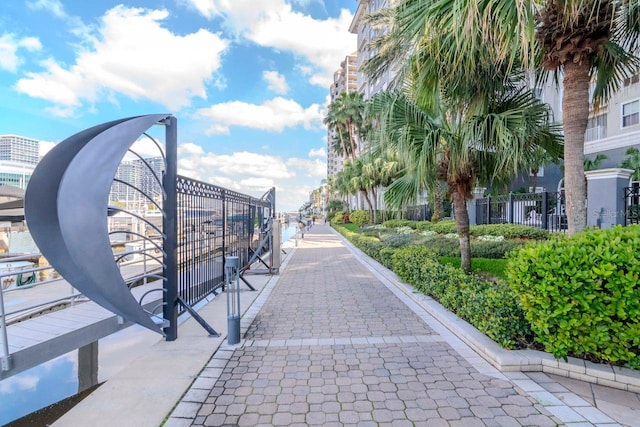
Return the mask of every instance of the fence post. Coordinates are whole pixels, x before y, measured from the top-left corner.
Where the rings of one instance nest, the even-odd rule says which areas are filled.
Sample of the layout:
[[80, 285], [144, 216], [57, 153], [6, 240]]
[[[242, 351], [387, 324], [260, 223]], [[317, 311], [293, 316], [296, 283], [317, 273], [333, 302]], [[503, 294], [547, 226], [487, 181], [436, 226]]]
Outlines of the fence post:
[[492, 204], [491, 197], [490, 195], [486, 198], [487, 202], [487, 219], [486, 224], [492, 224]]
[[624, 188], [628, 185], [630, 177], [633, 171], [629, 169], [617, 168], [611, 168], [585, 172], [588, 184], [587, 187], [587, 207], [587, 226], [594, 226], [605, 229], [611, 228], [612, 226], [625, 223], [624, 213], [626, 209], [624, 194]]
[[548, 230], [548, 197], [549, 193], [546, 191], [542, 193], [542, 204], [541, 208], [542, 220], [542, 228], [546, 230]]
[[177, 119], [172, 116], [165, 119], [166, 170], [163, 179], [163, 185], [167, 196], [163, 207], [165, 214], [163, 221], [163, 231], [165, 235], [164, 248], [164, 295], [163, 318], [170, 323], [164, 330], [167, 342], [177, 340], [177, 301], [178, 297], [177, 288], [178, 279], [177, 274]]
[[514, 200], [513, 193], [509, 191], [508, 198], [508, 205], [509, 211], [508, 220], [509, 224], [513, 224], [514, 222]]

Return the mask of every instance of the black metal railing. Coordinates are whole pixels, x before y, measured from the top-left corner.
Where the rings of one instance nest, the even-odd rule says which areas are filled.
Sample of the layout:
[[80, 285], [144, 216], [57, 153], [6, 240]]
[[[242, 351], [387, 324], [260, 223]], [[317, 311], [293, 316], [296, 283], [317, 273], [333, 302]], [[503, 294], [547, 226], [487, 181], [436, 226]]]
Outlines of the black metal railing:
[[[189, 305], [193, 305], [224, 286], [224, 257], [229, 256], [238, 256], [241, 268], [246, 266], [250, 260], [252, 251], [256, 249], [259, 235], [264, 234], [273, 213], [273, 207], [270, 202], [182, 176], [178, 176], [177, 185], [177, 246], [178, 296]], [[262, 251], [269, 251], [270, 247], [264, 247]]]
[[625, 200], [625, 225], [636, 224], [640, 224], [640, 186], [634, 185], [636, 186], [628, 187], [624, 188]]
[[552, 231], [563, 231], [567, 229], [564, 192], [543, 192], [539, 193], [511, 194], [475, 199], [476, 224], [501, 224], [506, 223], [527, 225]]

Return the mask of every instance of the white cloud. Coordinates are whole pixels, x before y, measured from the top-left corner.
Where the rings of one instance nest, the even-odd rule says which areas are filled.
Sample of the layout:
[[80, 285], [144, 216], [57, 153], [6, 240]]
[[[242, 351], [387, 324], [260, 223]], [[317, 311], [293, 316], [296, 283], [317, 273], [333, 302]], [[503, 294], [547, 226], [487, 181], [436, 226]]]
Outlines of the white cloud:
[[35, 390], [40, 380], [40, 378], [36, 375], [21, 375], [8, 378], [0, 382], [0, 394], [10, 394], [22, 391], [29, 390]]
[[309, 153], [309, 157], [319, 157], [326, 158], [327, 154], [325, 148], [323, 147], [316, 149], [311, 149]]
[[28, 7], [35, 10], [45, 10], [51, 12], [55, 17], [62, 18], [66, 18], [67, 15], [62, 4], [59, 0], [35, 0], [33, 1], [28, 1], [27, 4]]
[[41, 157], [47, 154], [56, 144], [56, 143], [48, 141], [39, 141], [39, 156]]
[[51, 58], [41, 64], [46, 71], [27, 74], [26, 78], [20, 79], [15, 88], [33, 97], [49, 100], [65, 111], [82, 106], [85, 102], [92, 103], [119, 93], [135, 99], [144, 98], [157, 102], [173, 110], [189, 105], [192, 97], [206, 98], [206, 83], [212, 80], [220, 65], [220, 56], [229, 44], [218, 35], [204, 30], [182, 36], [173, 34], [161, 25], [168, 16], [168, 11], [125, 7], [121, 5], [109, 10], [103, 18], [99, 33], [88, 49], [82, 50], [71, 67], [65, 68]]
[[268, 84], [268, 88], [273, 91], [279, 94], [286, 94], [288, 90], [288, 86], [284, 76], [280, 74], [276, 71], [263, 71], [263, 78]]
[[313, 104], [305, 109], [293, 100], [277, 97], [259, 105], [236, 101], [218, 104], [198, 110], [198, 115], [214, 122], [207, 131], [209, 134], [218, 133], [229, 133], [229, 126], [239, 126], [275, 132], [280, 132], [289, 127], [303, 126], [307, 129], [322, 125], [323, 113], [319, 104]]
[[327, 166], [325, 162], [319, 159], [312, 160], [304, 159], [292, 158], [287, 161], [287, 165], [291, 167], [299, 170], [303, 176], [311, 177], [316, 178], [322, 178], [326, 177]]
[[183, 156], [190, 155], [197, 156], [205, 154], [204, 153], [204, 151], [201, 146], [199, 146], [193, 143], [183, 143], [178, 146], [178, 155], [185, 155]]
[[[354, 16], [347, 9], [343, 9], [338, 18], [315, 19], [308, 15], [295, 11], [283, 0], [185, 0], [190, 2], [202, 15], [209, 18], [223, 14], [227, 26], [236, 33], [260, 45], [290, 51], [316, 68], [308, 80], [313, 84], [327, 87], [331, 84], [333, 73], [345, 56], [356, 49], [356, 37], [347, 30]], [[309, 3], [303, 0], [297, 2]]]
[[38, 38], [32, 37], [28, 37], [17, 39], [16, 36], [10, 33], [4, 33], [0, 38], [0, 70], [4, 70], [12, 72], [16, 72], [22, 61], [18, 56], [18, 49], [24, 49], [30, 51], [36, 51], [41, 50], [42, 46]]
[[326, 175], [326, 164], [318, 159], [312, 160], [299, 159], [295, 158], [285, 159], [275, 156], [246, 152], [237, 152], [227, 155], [220, 155], [206, 151], [196, 144], [190, 143], [180, 144], [178, 150], [179, 154], [178, 169], [180, 174], [257, 197], [262, 196], [270, 187], [276, 187], [277, 195], [277, 211], [296, 211], [309, 197], [309, 192], [313, 189], [318, 187], [321, 179]]

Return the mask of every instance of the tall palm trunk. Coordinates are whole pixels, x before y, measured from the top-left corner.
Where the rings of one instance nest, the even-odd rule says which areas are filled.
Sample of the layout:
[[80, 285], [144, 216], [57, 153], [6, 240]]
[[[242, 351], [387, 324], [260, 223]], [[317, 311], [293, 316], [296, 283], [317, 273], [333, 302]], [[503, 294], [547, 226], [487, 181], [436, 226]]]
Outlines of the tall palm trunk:
[[373, 218], [372, 215], [373, 208], [372, 203], [367, 190], [366, 188], [361, 188], [360, 190], [366, 201], [368, 206], [368, 210], [370, 215], [370, 219]]
[[431, 222], [436, 222], [440, 220], [443, 216], [443, 203], [444, 197], [442, 185], [442, 181], [436, 180], [432, 188], [432, 197], [431, 197], [433, 205], [432, 213]]
[[471, 273], [471, 255], [470, 238], [469, 217], [467, 209], [467, 201], [465, 197], [461, 192], [460, 189], [454, 188], [452, 194], [454, 205], [455, 222], [458, 235], [461, 255], [461, 269], [467, 273]]
[[349, 137], [349, 141], [351, 150], [351, 156], [354, 160], [357, 156], [355, 144], [355, 133], [353, 127], [353, 122], [350, 118], [347, 121], [347, 129]]
[[583, 160], [584, 154], [584, 137], [587, 125], [589, 112], [589, 89], [590, 85], [589, 70], [589, 63], [587, 59], [580, 64], [569, 61], [564, 64], [563, 123], [565, 143], [564, 150], [565, 174], [565, 192], [568, 226], [568, 234], [572, 235], [585, 229], [587, 222], [586, 189]]
[[373, 224], [377, 224], [378, 222], [377, 214], [378, 212], [378, 195], [376, 190], [376, 186], [371, 190], [373, 202], [373, 210], [371, 218]]

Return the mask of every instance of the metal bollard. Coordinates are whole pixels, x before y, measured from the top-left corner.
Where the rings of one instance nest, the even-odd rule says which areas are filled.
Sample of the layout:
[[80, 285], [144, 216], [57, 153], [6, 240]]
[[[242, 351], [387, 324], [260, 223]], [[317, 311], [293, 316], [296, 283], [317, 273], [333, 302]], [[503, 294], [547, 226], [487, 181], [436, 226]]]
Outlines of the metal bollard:
[[228, 344], [238, 344], [240, 341], [240, 295], [239, 272], [239, 258], [236, 256], [230, 256], [225, 258], [225, 269], [227, 300], [227, 307], [228, 329], [227, 340]]

